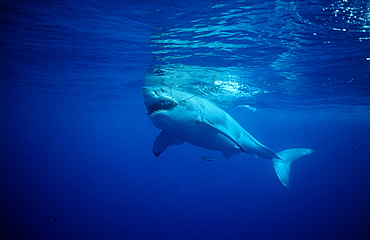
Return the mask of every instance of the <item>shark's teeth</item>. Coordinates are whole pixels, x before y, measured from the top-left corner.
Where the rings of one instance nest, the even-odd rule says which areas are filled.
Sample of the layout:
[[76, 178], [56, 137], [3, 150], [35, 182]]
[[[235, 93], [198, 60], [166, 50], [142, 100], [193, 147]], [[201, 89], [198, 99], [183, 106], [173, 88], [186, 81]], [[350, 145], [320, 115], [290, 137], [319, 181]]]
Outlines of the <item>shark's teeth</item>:
[[158, 111], [169, 110], [177, 106], [178, 104], [175, 102], [171, 100], [163, 100], [158, 102], [157, 102], [148, 106], [147, 109], [148, 112], [147, 113], [148, 115]]

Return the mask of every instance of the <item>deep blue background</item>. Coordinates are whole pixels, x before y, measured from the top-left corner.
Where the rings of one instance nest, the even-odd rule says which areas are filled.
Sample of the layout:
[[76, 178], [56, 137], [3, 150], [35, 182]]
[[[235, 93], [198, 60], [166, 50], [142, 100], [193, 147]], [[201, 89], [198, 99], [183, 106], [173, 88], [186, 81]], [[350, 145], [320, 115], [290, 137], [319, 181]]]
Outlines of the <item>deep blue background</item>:
[[[331, 2], [307, 1], [223, 2], [224, 6], [213, 2], [170, 2], [162, 0], [152, 3], [101, 1], [82, 2], [76, 1], [1, 1], [1, 24], [0, 145], [1, 239], [326, 239], [370, 239], [370, 164], [369, 61], [368, 2], [335, 1]], [[186, 144], [169, 148], [157, 159], [151, 152], [152, 143], [159, 132], [148, 119], [139, 93], [146, 82], [159, 82], [191, 91], [199, 91], [199, 86], [210, 85], [215, 79], [222, 80], [221, 76], [226, 77], [227, 83], [239, 83], [245, 92], [252, 85], [257, 94], [247, 97], [230, 96], [220, 90], [218, 101], [228, 100], [227, 106], [247, 104], [257, 108], [255, 112], [242, 108], [224, 108], [253, 136], [275, 151], [296, 147], [314, 148], [315, 152], [293, 164], [291, 172], [291, 189], [284, 188], [277, 178], [270, 161], [245, 154], [224, 161], [222, 154]], [[199, 29], [193, 23], [209, 19], [210, 26], [221, 26], [221, 33], [206, 30], [197, 34], [213, 33], [217, 36], [204, 36], [199, 46], [194, 46], [195, 36], [186, 29]], [[212, 16], [231, 16], [225, 25], [213, 21]], [[249, 12], [252, 17], [229, 15], [239, 8]], [[244, 18], [252, 28], [240, 33], [239, 24]], [[240, 35], [246, 42], [230, 37], [222, 38], [221, 34]], [[216, 162], [204, 161], [201, 156], [209, 156], [221, 160]], [[181, 77], [183, 69], [192, 70], [191, 74]], [[347, 18], [351, 13], [358, 17], [356, 21]], [[190, 66], [205, 70], [198, 73]], [[332, 30], [347, 27], [346, 31]], [[195, 82], [194, 75], [201, 80]]]

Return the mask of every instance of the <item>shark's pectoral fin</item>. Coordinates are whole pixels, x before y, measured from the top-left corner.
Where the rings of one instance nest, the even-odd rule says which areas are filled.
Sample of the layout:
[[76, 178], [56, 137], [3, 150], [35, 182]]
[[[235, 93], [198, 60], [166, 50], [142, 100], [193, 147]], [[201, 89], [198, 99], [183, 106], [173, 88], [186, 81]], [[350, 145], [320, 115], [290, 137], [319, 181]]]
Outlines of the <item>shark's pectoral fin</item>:
[[160, 134], [157, 137], [153, 145], [152, 152], [153, 150], [154, 155], [158, 157], [166, 148], [172, 145], [180, 145], [184, 143], [184, 140], [181, 139], [167, 133], [166, 131], [162, 130]]

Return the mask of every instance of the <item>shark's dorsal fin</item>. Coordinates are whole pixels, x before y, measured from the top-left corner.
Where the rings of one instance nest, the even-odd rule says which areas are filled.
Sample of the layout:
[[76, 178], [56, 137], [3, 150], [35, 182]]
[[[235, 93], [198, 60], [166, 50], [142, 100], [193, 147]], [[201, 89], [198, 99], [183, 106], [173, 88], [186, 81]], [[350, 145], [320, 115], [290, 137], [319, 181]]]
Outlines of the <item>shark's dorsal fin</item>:
[[154, 155], [158, 157], [166, 148], [172, 145], [180, 145], [184, 143], [184, 140], [180, 139], [169, 134], [164, 130], [162, 130], [159, 134], [154, 142], [152, 150], [154, 154]]

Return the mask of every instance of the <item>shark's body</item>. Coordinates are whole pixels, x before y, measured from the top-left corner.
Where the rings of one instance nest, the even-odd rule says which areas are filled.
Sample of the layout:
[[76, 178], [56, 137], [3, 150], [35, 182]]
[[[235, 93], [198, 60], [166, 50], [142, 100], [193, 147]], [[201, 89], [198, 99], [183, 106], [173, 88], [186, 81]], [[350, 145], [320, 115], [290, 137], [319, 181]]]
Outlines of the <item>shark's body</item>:
[[209, 149], [223, 152], [226, 159], [233, 155], [239, 154], [243, 152], [252, 154], [272, 160], [277, 174], [284, 186], [289, 187], [289, 182], [290, 164], [301, 157], [309, 154], [314, 150], [306, 148], [289, 149], [276, 153], [265, 146], [258, 141], [236, 122], [233, 118], [220, 108], [211, 102], [191, 94], [171, 89], [164, 86], [148, 86], [143, 88], [142, 93], [149, 117], [154, 125], [163, 131], [157, 137], [153, 146], [153, 152], [157, 157], [168, 147], [172, 145], [179, 145], [186, 141], [191, 144]]

